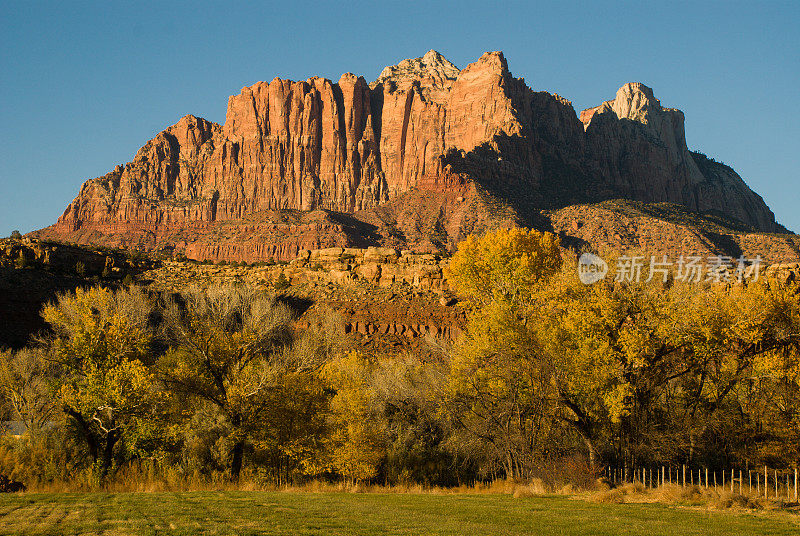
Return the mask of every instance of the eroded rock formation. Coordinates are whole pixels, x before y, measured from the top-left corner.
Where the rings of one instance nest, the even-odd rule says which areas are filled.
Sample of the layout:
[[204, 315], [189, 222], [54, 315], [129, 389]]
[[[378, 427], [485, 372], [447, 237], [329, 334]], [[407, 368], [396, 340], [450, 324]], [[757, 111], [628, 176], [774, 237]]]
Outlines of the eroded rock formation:
[[316, 77], [296, 82], [277, 78], [246, 87], [230, 98], [224, 126], [188, 115], [143, 146], [131, 162], [87, 183], [54, 225], [34, 234], [40, 237], [117, 246], [173, 250], [197, 259], [258, 260], [294, 258], [302, 249], [384, 245], [423, 252], [446, 250], [466, 234], [494, 226], [518, 223], [537, 226], [540, 210], [616, 198], [677, 203], [696, 211], [716, 211], [758, 232], [782, 231], [770, 210], [732, 169], [686, 149], [682, 111], [662, 107], [650, 88], [636, 82], [622, 86], [615, 99], [577, 115], [570, 102], [560, 96], [531, 90], [522, 79], [512, 77], [502, 52], [488, 52], [461, 71], [434, 50], [424, 56], [384, 69], [375, 83], [346, 72], [338, 82]]

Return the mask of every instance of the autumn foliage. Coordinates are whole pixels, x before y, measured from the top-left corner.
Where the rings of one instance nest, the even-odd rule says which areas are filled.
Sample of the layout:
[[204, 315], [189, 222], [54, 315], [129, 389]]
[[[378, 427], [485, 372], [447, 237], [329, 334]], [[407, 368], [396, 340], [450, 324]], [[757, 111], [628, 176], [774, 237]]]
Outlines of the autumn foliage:
[[800, 460], [800, 288], [764, 278], [742, 284], [681, 284], [676, 281], [579, 283], [573, 257], [561, 250], [556, 236], [527, 229], [503, 229], [465, 240], [450, 261], [448, 281], [470, 305], [465, 334], [451, 344], [432, 340], [428, 350], [381, 357], [345, 347], [335, 313], [325, 312], [304, 319], [305, 330], [296, 327], [297, 311], [267, 291], [245, 286], [190, 288], [175, 296], [149, 295], [137, 288], [81, 290], [61, 296], [42, 313], [52, 330], [28, 349], [0, 352], [0, 391], [3, 420], [24, 422], [25, 434], [0, 438], [0, 472], [33, 487], [61, 482], [73, 487], [102, 486], [125, 474], [175, 483], [255, 481], [288, 484], [312, 479], [450, 486], [498, 478], [538, 479], [552, 487], [558, 482], [590, 482], [600, 464], [630, 465], [701, 464], [712, 468], [763, 464], [790, 466]]

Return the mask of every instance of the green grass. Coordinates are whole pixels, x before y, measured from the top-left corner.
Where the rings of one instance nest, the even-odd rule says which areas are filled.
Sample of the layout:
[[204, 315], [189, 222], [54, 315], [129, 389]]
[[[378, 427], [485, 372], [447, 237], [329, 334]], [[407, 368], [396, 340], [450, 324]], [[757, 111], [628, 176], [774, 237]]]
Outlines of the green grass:
[[106, 535], [199, 534], [276, 535], [280, 534], [371, 535], [510, 535], [525, 534], [548, 535], [694, 535], [717, 534], [729, 536], [740, 534], [779, 535], [800, 533], [797, 516], [790, 514], [759, 515], [735, 512], [719, 512], [684, 509], [658, 505], [626, 504], [600, 504], [560, 497], [514, 498], [507, 495], [352, 494], [346, 493], [232, 492], [187, 492], [183, 493], [116, 493], [25, 494], [0, 496], [0, 534], [31, 535]]

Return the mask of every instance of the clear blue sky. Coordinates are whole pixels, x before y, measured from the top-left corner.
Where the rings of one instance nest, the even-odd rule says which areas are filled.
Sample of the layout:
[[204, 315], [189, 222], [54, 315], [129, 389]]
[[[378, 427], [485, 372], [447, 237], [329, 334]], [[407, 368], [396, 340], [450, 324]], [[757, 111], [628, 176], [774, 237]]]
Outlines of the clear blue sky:
[[228, 96], [255, 82], [277, 76], [300, 80], [316, 74], [337, 80], [343, 72], [355, 72], [372, 81], [384, 66], [436, 49], [462, 68], [488, 50], [503, 50], [513, 73], [535, 89], [555, 92], [572, 100], [577, 111], [614, 97], [616, 89], [627, 81], [640, 81], [652, 87], [662, 104], [684, 110], [688, 145], [733, 166], [791, 230], [800, 231], [800, 97], [800, 2], [663, 2], [599, 3], [535, 2], [494, 4], [486, 1], [325, 3], [153, 2], [28, 2], [1, 0], [0, 11], [0, 237], [16, 229], [26, 232], [53, 223], [87, 179], [103, 175], [117, 164], [127, 162], [147, 140], [188, 113], [223, 123]]

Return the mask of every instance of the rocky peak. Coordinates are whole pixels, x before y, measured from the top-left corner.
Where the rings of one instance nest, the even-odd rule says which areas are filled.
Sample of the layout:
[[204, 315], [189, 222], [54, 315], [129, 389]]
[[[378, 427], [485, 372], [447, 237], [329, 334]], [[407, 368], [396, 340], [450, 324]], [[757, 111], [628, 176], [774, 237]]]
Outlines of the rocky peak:
[[[638, 82], [630, 82], [623, 85], [617, 92], [614, 100], [603, 103], [597, 113], [614, 113], [619, 120], [630, 120], [646, 126], [648, 131], [668, 147], [676, 157], [687, 160], [688, 152], [686, 146], [684, 130], [684, 115], [680, 110], [672, 108], [663, 108], [650, 87]], [[695, 170], [693, 164], [688, 162], [694, 173], [699, 179], [699, 170]]]
[[661, 119], [665, 116], [675, 116], [682, 121], [683, 114], [680, 110], [673, 108], [664, 108], [654, 94], [651, 88], [639, 82], [628, 82], [618, 89], [614, 100], [607, 101], [598, 106], [581, 111], [580, 117], [586, 129], [596, 113], [613, 113], [619, 119], [626, 119], [654, 127], [657, 131], [661, 126]]
[[421, 57], [403, 60], [396, 65], [384, 67], [376, 82], [381, 83], [390, 80], [399, 83], [408, 80], [415, 80], [420, 81], [430, 79], [434, 84], [442, 86], [446, 85], [457, 77], [460, 71], [457, 67], [438, 52], [432, 49]]
[[479, 66], [484, 69], [487, 69], [495, 71], [501, 74], [506, 74], [508, 71], [508, 67], [506, 59], [502, 51], [492, 51], [483, 53], [479, 59], [474, 63], [470, 65], [476, 68]]
[[614, 101], [609, 101], [610, 106], [619, 119], [628, 119], [647, 124], [650, 112], [661, 112], [661, 106], [660, 101], [656, 99], [651, 88], [641, 83], [635, 82], [631, 82], [625, 84], [618, 90]]
[[392, 84], [402, 90], [406, 90], [417, 82], [422, 90], [439, 90], [449, 88], [458, 76], [460, 69], [438, 52], [432, 49], [422, 57], [411, 59], [406, 59], [393, 66], [388, 66], [384, 68], [377, 79], [373, 84], [373, 88], [376, 84]]
[[186, 115], [180, 119], [177, 123], [168, 128], [163, 132], [173, 135], [177, 140], [179, 145], [182, 147], [189, 145], [197, 147], [204, 143], [213, 136], [219, 125], [193, 115]]

